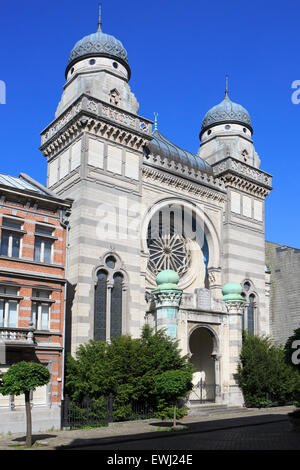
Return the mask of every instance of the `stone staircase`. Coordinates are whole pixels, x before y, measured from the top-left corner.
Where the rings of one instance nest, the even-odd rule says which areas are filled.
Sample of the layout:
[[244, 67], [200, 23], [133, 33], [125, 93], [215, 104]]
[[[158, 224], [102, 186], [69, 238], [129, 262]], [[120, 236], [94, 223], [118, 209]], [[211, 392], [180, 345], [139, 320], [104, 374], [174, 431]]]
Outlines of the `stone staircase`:
[[200, 404], [196, 402], [194, 404], [192, 401], [189, 409], [188, 416], [210, 416], [222, 414], [231, 414], [239, 413], [246, 409], [241, 406], [229, 406], [225, 404], [218, 404], [214, 403], [204, 404]]

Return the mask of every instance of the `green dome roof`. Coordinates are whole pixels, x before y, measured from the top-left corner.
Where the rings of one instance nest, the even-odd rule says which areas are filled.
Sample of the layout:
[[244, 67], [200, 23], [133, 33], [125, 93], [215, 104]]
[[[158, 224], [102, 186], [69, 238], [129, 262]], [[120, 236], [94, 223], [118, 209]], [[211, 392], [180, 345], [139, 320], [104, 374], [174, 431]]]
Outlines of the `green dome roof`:
[[158, 287], [162, 285], [163, 284], [170, 284], [177, 285], [179, 281], [179, 275], [175, 271], [166, 269], [168, 270], [164, 270], [159, 273], [156, 278], [156, 282]]
[[234, 282], [230, 282], [230, 283], [225, 284], [222, 290], [223, 296], [223, 301], [242, 301], [246, 300], [242, 297], [242, 286], [238, 283]]

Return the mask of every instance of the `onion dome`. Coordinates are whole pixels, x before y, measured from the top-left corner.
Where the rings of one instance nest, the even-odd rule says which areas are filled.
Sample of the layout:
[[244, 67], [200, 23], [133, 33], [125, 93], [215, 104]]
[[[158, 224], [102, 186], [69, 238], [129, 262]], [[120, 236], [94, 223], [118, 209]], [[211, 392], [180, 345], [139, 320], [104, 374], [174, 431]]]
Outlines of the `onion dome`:
[[182, 290], [178, 286], [179, 281], [179, 277], [178, 273], [172, 270], [168, 269], [160, 272], [156, 277], [156, 281], [157, 287], [151, 292], [154, 294], [164, 291], [175, 291], [182, 292]]
[[244, 126], [250, 130], [251, 134], [253, 133], [250, 116], [248, 112], [244, 107], [239, 104], [232, 102], [229, 97], [227, 87], [226, 85], [225, 97], [223, 101], [217, 105], [211, 108], [206, 114], [203, 120], [200, 135], [200, 140], [203, 133], [208, 129], [213, 126], [220, 124], [226, 124], [231, 123], [240, 124]]
[[242, 286], [239, 284], [235, 282], [232, 282], [225, 284], [222, 289], [223, 297], [222, 301], [235, 301], [244, 302], [245, 300], [242, 296]]
[[166, 139], [156, 128], [152, 134], [152, 140], [146, 145], [145, 150], [149, 156], [150, 153], [154, 156], [159, 156], [168, 159], [170, 162], [173, 161], [178, 164], [179, 163], [197, 171], [205, 172], [212, 175], [213, 173], [212, 167], [200, 157], [180, 148], [171, 142], [167, 139]]
[[71, 52], [69, 57], [69, 61], [66, 70], [66, 76], [71, 67], [77, 62], [82, 59], [97, 56], [110, 58], [119, 61], [127, 70], [130, 78], [131, 71], [128, 62], [128, 57], [127, 52], [122, 43], [113, 36], [102, 32], [102, 27], [101, 18], [99, 14], [98, 29], [96, 33], [91, 34], [84, 37], [76, 43]]

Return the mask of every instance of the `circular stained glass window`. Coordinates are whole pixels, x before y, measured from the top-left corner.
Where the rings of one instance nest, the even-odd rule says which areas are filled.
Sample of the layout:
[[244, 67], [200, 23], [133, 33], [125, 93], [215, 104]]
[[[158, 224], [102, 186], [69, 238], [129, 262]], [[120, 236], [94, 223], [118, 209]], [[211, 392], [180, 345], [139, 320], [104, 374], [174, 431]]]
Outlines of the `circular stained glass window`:
[[185, 239], [176, 234], [174, 235], [163, 235], [157, 238], [148, 239], [149, 258], [149, 262], [148, 266], [153, 275], [157, 275], [161, 270], [170, 269], [176, 271], [181, 276], [188, 270], [191, 260], [191, 255]]

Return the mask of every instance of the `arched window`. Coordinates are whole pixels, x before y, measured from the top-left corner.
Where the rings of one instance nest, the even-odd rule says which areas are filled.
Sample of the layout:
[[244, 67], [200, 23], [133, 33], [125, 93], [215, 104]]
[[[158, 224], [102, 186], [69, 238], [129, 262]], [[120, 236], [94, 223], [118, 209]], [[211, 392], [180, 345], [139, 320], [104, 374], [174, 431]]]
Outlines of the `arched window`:
[[113, 338], [121, 335], [122, 331], [122, 309], [123, 301], [122, 303], [123, 298], [122, 291], [123, 280], [123, 276], [120, 272], [113, 275], [113, 286], [111, 290], [111, 304], [110, 327], [110, 334], [111, 338]]
[[125, 314], [125, 299], [124, 274], [120, 271], [122, 268], [122, 264], [118, 256], [111, 254], [107, 254], [103, 260], [103, 266], [105, 269], [100, 268], [96, 273], [94, 309], [94, 339], [102, 341], [110, 341], [110, 339], [122, 335], [123, 318]]
[[94, 313], [94, 339], [98, 341], [106, 341], [106, 322], [107, 300], [107, 284], [108, 274], [104, 270], [100, 270], [97, 274], [97, 282], [95, 288]]
[[251, 282], [247, 280], [243, 284], [243, 290], [242, 295], [246, 300], [243, 312], [242, 321], [242, 327], [250, 334], [255, 334], [256, 328], [257, 304], [257, 296], [253, 291], [253, 287]]

